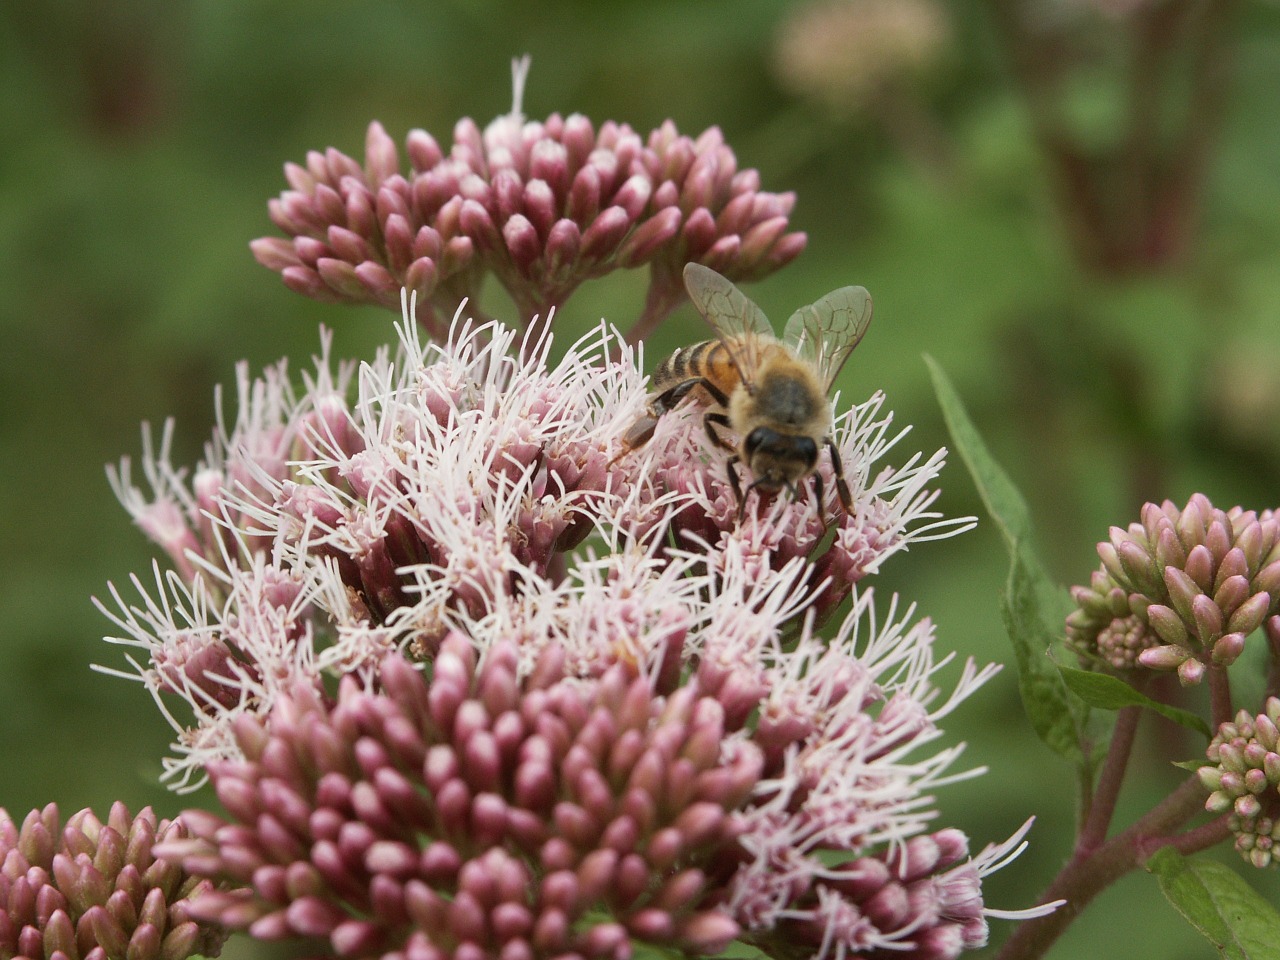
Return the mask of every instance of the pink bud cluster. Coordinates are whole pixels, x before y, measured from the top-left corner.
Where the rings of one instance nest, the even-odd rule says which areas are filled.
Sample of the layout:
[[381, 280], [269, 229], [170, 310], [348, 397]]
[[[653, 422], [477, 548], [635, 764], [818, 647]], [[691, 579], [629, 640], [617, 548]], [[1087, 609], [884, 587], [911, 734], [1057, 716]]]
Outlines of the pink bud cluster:
[[331, 708], [306, 687], [278, 703], [267, 723], [247, 719], [236, 726], [246, 759], [214, 763], [210, 774], [234, 823], [190, 813], [185, 820], [206, 843], [175, 844], [192, 870], [230, 881], [234, 887], [200, 900], [199, 915], [267, 939], [320, 937], [341, 957], [626, 957], [633, 938], [703, 954], [719, 952], [740, 931], [717, 906], [716, 860], [734, 836], [729, 813], [745, 801], [760, 775], [760, 754], [747, 748], [723, 751], [723, 716], [716, 703], [687, 688], [669, 699], [656, 698], [649, 684], [617, 666], [591, 685], [568, 683], [551, 655], [530, 678], [517, 676], [517, 651], [507, 644], [489, 649], [480, 667], [471, 641], [455, 633], [442, 644], [428, 681], [399, 656], [383, 662], [377, 693], [348, 678]]
[[1280, 721], [1280, 699], [1268, 695], [1265, 712], [1253, 716], [1242, 709], [1232, 722], [1222, 724], [1205, 752], [1211, 764], [1198, 770], [1200, 781], [1210, 793], [1203, 807], [1213, 813], [1230, 813], [1229, 825], [1235, 836], [1235, 850], [1258, 869], [1277, 863], [1276, 845], [1280, 838], [1280, 738], [1276, 726]]
[[1255, 716], [1244, 710], [1239, 711], [1234, 721], [1222, 724], [1206, 750], [1210, 765], [1199, 768], [1200, 781], [1211, 792], [1204, 806], [1214, 814], [1230, 812], [1230, 826], [1237, 851], [1254, 866], [1261, 869], [1277, 863], [1277, 843], [1280, 839], [1280, 738], [1276, 725], [1280, 722], [1280, 698], [1268, 697], [1263, 713]]
[[56, 804], [30, 812], [19, 826], [0, 808], [0, 958], [41, 958], [51, 960], [183, 960], [194, 955], [217, 956], [226, 934], [194, 920], [193, 901], [213, 890], [212, 882], [188, 875], [176, 860], [156, 858], [153, 845], [187, 836], [184, 827], [157, 818], [148, 807], [133, 818], [121, 803], [114, 805], [105, 825], [87, 808], [72, 816], [62, 827]]
[[1240, 656], [1248, 636], [1263, 627], [1273, 644], [1280, 641], [1280, 519], [1269, 510], [1259, 513], [1236, 507], [1226, 511], [1214, 507], [1204, 495], [1195, 493], [1182, 510], [1169, 502], [1143, 506], [1141, 523], [1112, 529], [1110, 541], [1098, 545], [1103, 567], [1093, 575], [1090, 586], [1073, 588], [1078, 608], [1067, 619], [1068, 638], [1084, 652], [1096, 649], [1116, 667], [1133, 662], [1150, 669], [1175, 669], [1184, 685], [1199, 682], [1210, 664], [1228, 666]]
[[[453, 632], [442, 643], [427, 680], [399, 655], [383, 660], [376, 685], [345, 679], [333, 704], [303, 683], [262, 719], [243, 717], [234, 726], [244, 759], [211, 763], [210, 772], [230, 821], [198, 811], [183, 816], [196, 839], [166, 845], [192, 871], [225, 884], [196, 905], [198, 916], [267, 939], [318, 940], [338, 957], [450, 958], [631, 957], [635, 942], [702, 955], [719, 952], [738, 936], [766, 948], [802, 942], [819, 954], [834, 942], [842, 952], [888, 949], [921, 958], [949, 958], [987, 941], [980, 880], [991, 854], [970, 861], [964, 835], [947, 829], [826, 868], [793, 839], [786, 884], [774, 880], [768, 907], [741, 892], [765, 885], [756, 853], [762, 817], [779, 830], [834, 838], [837, 824], [851, 829], [845, 851], [863, 852], [868, 807], [850, 793], [841, 812], [827, 808], [824, 826], [805, 822], [805, 801], [778, 804], [778, 782], [752, 729], [734, 725], [719, 699], [706, 695], [695, 680], [659, 696], [652, 681], [621, 662], [588, 681], [565, 676], [568, 659], [558, 647], [547, 647], [532, 673], [521, 675], [517, 647], [499, 642], [479, 657], [470, 639]], [[835, 778], [852, 775], [853, 751], [829, 758]], [[810, 737], [793, 730], [787, 738], [800, 745]]]
[[433, 337], [443, 338], [447, 319], [467, 297], [475, 302], [485, 275], [492, 273], [512, 296], [525, 323], [563, 303], [581, 282], [617, 269], [653, 264], [654, 274], [646, 325], [662, 318], [682, 297], [678, 273], [688, 259], [704, 262], [733, 279], [761, 278], [794, 258], [805, 247], [805, 234], [786, 231], [795, 195], [763, 192], [755, 169], [742, 170], [716, 127], [691, 140], [668, 121], [644, 139], [627, 125], [609, 121], [597, 127], [581, 114], [526, 122], [520, 107], [526, 62], [516, 65], [514, 109], [482, 129], [470, 118], [458, 122], [447, 151], [425, 130], [412, 130], [405, 141], [410, 170], [403, 172], [397, 146], [377, 121], [368, 127], [364, 164], [334, 149], [309, 154], [305, 167], [289, 163], [284, 170], [291, 189], [270, 204], [271, 218], [288, 238], [262, 238], [251, 244], [255, 256], [295, 291], [320, 300], [374, 303], [396, 309], [402, 286], [418, 294], [419, 317]]

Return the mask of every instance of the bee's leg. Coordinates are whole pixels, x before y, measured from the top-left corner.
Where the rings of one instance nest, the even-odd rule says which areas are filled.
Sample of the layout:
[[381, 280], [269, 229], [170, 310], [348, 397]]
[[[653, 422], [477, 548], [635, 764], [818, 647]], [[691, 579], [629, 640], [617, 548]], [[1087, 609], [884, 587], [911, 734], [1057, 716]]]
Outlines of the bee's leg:
[[647, 444], [652, 437], [658, 422], [656, 418], [648, 415], [638, 418], [621, 438], [623, 452], [620, 457]]
[[[721, 426], [726, 428], [730, 426], [727, 414], [712, 411], [704, 415], [704, 426], [708, 436], [713, 443], [721, 449], [733, 452], [734, 448], [714, 429], [713, 425]], [[739, 459], [735, 456], [735, 460]]]
[[627, 429], [619, 440], [621, 448], [617, 455], [606, 465], [611, 468], [620, 461], [648, 443], [652, 437], [658, 422], [657, 418], [647, 415], [640, 418]]
[[826, 445], [831, 459], [838, 497], [845, 512], [850, 515], [853, 510], [851, 493], [845, 479], [842, 461], [837, 447], [832, 437], [826, 437]]
[[824, 509], [825, 501], [825, 487], [823, 479], [820, 473], [815, 472], [813, 476], [815, 497], [818, 508], [819, 517], [825, 525], [825, 513]]
[[659, 418], [679, 403], [696, 387], [702, 386], [716, 402], [723, 406], [727, 401], [725, 395], [711, 383], [700, 377], [685, 379], [649, 399], [647, 415], [639, 418], [622, 436], [622, 450], [609, 465], [611, 466], [631, 452], [647, 444], [653, 435]]
[[700, 386], [706, 391], [715, 402], [721, 406], [727, 405], [727, 397], [721, 390], [709, 381], [701, 377], [693, 377], [680, 382], [653, 397], [650, 403], [650, 408], [655, 416], [659, 416], [671, 409], [687, 396], [694, 389]]
[[699, 383], [717, 405], [724, 408], [728, 407], [728, 397], [722, 390], [709, 380], [700, 377]]
[[740, 525], [743, 521], [745, 516], [745, 497], [735, 465], [740, 462], [740, 458], [735, 452], [726, 462], [726, 471], [738, 506], [737, 513], [737, 520]]
[[718, 447], [731, 453], [726, 462], [726, 472], [738, 504], [737, 519], [740, 524], [745, 516], [745, 499], [736, 466], [742, 459], [732, 445], [725, 440], [714, 428], [715, 426], [730, 427], [729, 418], [725, 413], [714, 411], [704, 415], [704, 424], [708, 437]]

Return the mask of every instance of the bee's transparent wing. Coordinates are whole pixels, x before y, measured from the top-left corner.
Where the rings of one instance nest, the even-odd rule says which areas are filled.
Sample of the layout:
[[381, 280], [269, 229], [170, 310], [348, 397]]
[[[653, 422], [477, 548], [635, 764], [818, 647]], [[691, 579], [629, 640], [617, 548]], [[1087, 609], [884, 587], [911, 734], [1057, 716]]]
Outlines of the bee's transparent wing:
[[773, 330], [767, 318], [757, 305], [744, 294], [730, 281], [712, 269], [696, 263], [687, 263], [683, 273], [686, 288], [695, 307], [715, 330], [719, 339], [726, 347], [744, 385], [749, 392], [754, 392], [754, 374], [759, 365], [761, 346], [774, 340]]
[[797, 357], [813, 366], [817, 371], [825, 388], [829, 389], [844, 363], [866, 333], [872, 319], [872, 300], [866, 289], [860, 286], [849, 286], [833, 291], [812, 304], [797, 310], [788, 321], [784, 333], [784, 342], [795, 350]]

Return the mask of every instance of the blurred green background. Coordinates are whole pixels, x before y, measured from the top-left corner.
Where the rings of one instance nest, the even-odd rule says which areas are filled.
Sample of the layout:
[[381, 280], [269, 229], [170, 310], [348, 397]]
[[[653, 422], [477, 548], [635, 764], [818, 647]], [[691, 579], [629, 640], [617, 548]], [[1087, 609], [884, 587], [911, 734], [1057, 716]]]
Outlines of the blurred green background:
[[[153, 553], [109, 492], [102, 465], [139, 452], [139, 422], [177, 418], [177, 463], [195, 463], [212, 427], [214, 384], [232, 382], [234, 361], [303, 363], [318, 346], [317, 324], [335, 328], [337, 356], [367, 357], [392, 335], [390, 313], [314, 303], [294, 295], [249, 255], [248, 241], [272, 233], [265, 202], [284, 188], [281, 164], [330, 145], [360, 158], [366, 124], [378, 118], [396, 140], [422, 126], [444, 141], [461, 115], [483, 123], [510, 108], [510, 58], [533, 55], [524, 111], [532, 118], [577, 111], [647, 131], [669, 117], [689, 135], [719, 124], [743, 167], [759, 168], [765, 190], [798, 192], [792, 224], [811, 238], [798, 261], [747, 291], [775, 318], [843, 283], [864, 283], [876, 298], [876, 324], [840, 380], [846, 398], [883, 388], [899, 423], [915, 425], [896, 459], [948, 443], [920, 354], [930, 352], [951, 375], [996, 454], [1033, 502], [1046, 561], [1063, 584], [1086, 582], [1109, 525], [1133, 521], [1142, 502], [1205, 492], [1218, 506], [1274, 507], [1280, 459], [1280, 10], [1275, 5], [1123, 0], [886, 1], [821, 7], [749, 0], [641, 4], [496, 0], [379, 4], [145, 0], [8, 1], [0, 7], [0, 467], [0, 803], [20, 818], [30, 807], [57, 800], [65, 812], [118, 799], [173, 815], [186, 803], [155, 783], [170, 734], [140, 686], [91, 673], [89, 664], [124, 665], [89, 597], [148, 571]], [[1013, 675], [1008, 669], [947, 723], [989, 774], [941, 793], [941, 823], [963, 827], [979, 848], [1037, 814], [1030, 852], [987, 884], [991, 906], [1028, 907], [1071, 849], [1074, 797], [1070, 772], [1039, 745], [1023, 720]], [[1008, 658], [997, 603], [1007, 564], [995, 530], [988, 522], [962, 538], [921, 546], [889, 563], [877, 589], [900, 591], [937, 621], [943, 646], [986, 661]], [[1207, 957], [1209, 949], [1162, 900], [1149, 878], [1133, 875], [1105, 894], [1057, 945], [1055, 958], [1107, 956], [1140, 915], [1144, 942], [1124, 951], [1131, 957]], [[1179, 779], [1171, 764], [1198, 749], [1169, 728], [1146, 727], [1119, 814], [1127, 822]], [[557, 328], [577, 333], [604, 316], [624, 325], [637, 313], [643, 277], [619, 273], [581, 288]], [[982, 512], [969, 477], [956, 462], [945, 471], [942, 507], [951, 516]], [[654, 338], [649, 358], [702, 334], [686, 307]], [[227, 955], [254, 956], [257, 948], [240, 940]], [[1270, 876], [1256, 879], [1280, 903], [1280, 889]]]

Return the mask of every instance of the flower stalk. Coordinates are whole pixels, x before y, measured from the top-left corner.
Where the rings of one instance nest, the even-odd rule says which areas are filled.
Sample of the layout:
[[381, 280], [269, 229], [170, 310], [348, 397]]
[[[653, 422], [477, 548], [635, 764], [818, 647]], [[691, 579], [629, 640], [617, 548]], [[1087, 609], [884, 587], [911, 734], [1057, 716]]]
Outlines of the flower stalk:
[[1017, 927], [996, 953], [997, 960], [1033, 960], [1043, 956], [1092, 900], [1118, 879], [1142, 865], [1162, 846], [1171, 846], [1185, 855], [1214, 847], [1229, 835], [1223, 817], [1189, 831], [1175, 832], [1202, 809], [1204, 792], [1197, 777], [1186, 780], [1159, 804], [1129, 827], [1090, 850], [1078, 845], [1071, 858], [1042, 895], [1045, 900], [1061, 901], [1063, 905], [1056, 911], [1028, 920]]

